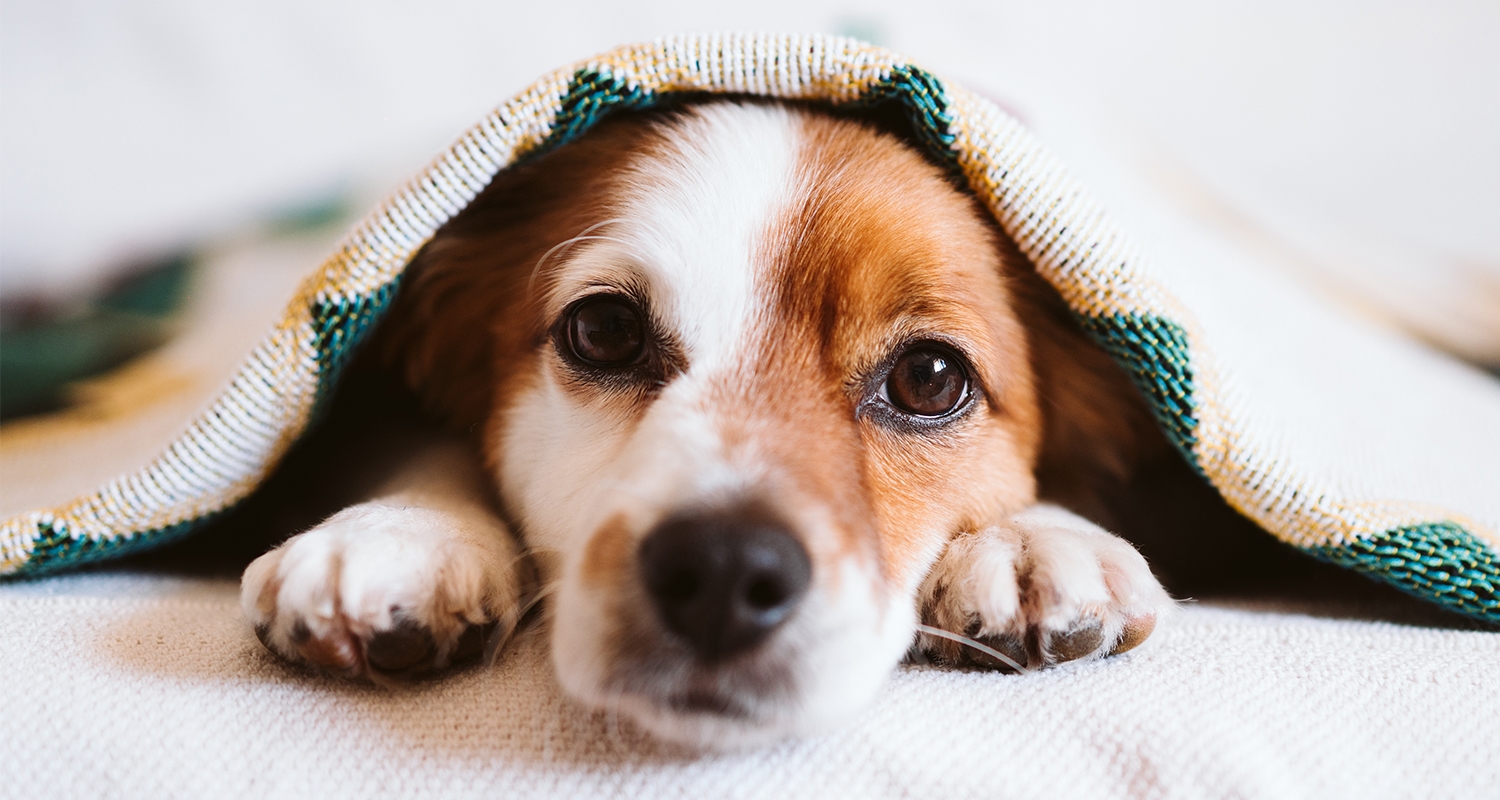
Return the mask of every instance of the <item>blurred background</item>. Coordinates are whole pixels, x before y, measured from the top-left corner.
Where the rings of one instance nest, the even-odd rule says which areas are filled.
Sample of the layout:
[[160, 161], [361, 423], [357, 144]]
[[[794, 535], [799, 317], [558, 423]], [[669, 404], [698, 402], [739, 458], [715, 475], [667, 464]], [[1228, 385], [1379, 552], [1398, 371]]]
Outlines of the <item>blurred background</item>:
[[[0, 0], [0, 419], [14, 420], [71, 405], [95, 418], [159, 407], [162, 420], [187, 418], [165, 397], [200, 403], [272, 321], [298, 278], [318, 263], [349, 223], [495, 105], [546, 71], [625, 42], [694, 30], [818, 31], [852, 35], [887, 46], [999, 100], [1069, 158], [1090, 147], [1146, 176], [1164, 196], [1364, 315], [1398, 327], [1477, 364], [1500, 363], [1500, 2], [1265, 0], [1235, 4], [1161, 0], [1138, 2], [896, 2], [892, 0], [759, 0], [755, 3], [514, 2], [345, 0]], [[24, 444], [24, 428], [5, 425], [11, 446]]]

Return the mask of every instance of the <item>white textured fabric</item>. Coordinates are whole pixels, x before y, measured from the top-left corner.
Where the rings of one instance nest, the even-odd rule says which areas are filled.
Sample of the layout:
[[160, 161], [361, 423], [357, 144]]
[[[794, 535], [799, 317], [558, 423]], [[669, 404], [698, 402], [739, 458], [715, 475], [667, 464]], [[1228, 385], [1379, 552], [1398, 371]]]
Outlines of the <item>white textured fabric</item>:
[[615, 721], [571, 707], [553, 683], [543, 641], [533, 633], [512, 646], [493, 669], [473, 669], [413, 688], [389, 690], [314, 677], [272, 659], [238, 616], [234, 583], [103, 574], [0, 586], [0, 789], [0, 795], [18, 797], [622, 797], [626, 798], [711, 797], [1259, 797], [1274, 798], [1483, 797], [1500, 792], [1500, 634], [1314, 617], [1223, 606], [1190, 607], [1139, 651], [1115, 659], [1020, 677], [912, 666], [900, 670], [870, 710], [847, 729], [819, 738], [739, 754], [700, 756], [654, 747]]

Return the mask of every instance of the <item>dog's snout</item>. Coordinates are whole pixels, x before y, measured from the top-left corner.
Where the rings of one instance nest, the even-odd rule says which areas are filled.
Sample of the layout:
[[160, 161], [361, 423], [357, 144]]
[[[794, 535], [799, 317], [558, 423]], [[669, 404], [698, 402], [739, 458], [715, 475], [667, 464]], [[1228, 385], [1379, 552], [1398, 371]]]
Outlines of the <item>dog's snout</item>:
[[647, 590], [665, 626], [688, 643], [701, 661], [712, 663], [755, 646], [789, 617], [810, 584], [811, 564], [807, 551], [785, 525], [756, 511], [736, 510], [679, 515], [663, 522], [643, 540], [639, 554], [640, 569]]

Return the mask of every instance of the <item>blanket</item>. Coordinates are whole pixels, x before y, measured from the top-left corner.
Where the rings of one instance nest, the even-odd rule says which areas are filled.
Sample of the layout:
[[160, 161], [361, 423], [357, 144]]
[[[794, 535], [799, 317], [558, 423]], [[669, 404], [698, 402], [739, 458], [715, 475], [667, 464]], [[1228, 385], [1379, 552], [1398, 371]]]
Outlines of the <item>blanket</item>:
[[627, 46], [550, 74], [488, 115], [360, 223], [299, 288], [280, 321], [246, 360], [220, 397], [147, 465], [67, 504], [17, 515], [0, 527], [0, 573], [19, 576], [47, 573], [156, 546], [191, 532], [252, 493], [318, 416], [347, 362], [396, 296], [405, 266], [438, 229], [474, 199], [498, 172], [532, 155], [563, 145], [607, 114], [693, 93], [746, 94], [847, 106], [897, 105], [906, 111], [929, 156], [960, 174], [1006, 232], [1064, 298], [1085, 330], [1132, 374], [1171, 443], [1230, 505], [1288, 544], [1478, 619], [1500, 622], [1500, 385], [1493, 378], [1347, 315], [1281, 277], [1193, 235], [1162, 235], [1149, 218], [1139, 224], [1155, 234], [1138, 239], [1018, 123], [990, 103], [890, 52], [847, 39], [816, 36], [700, 35]]
[[1120, 657], [1021, 676], [920, 666], [902, 666], [865, 713], [837, 732], [750, 751], [713, 755], [684, 754], [652, 742], [626, 723], [572, 704], [555, 683], [542, 629], [527, 630], [492, 668], [470, 670], [399, 690], [357, 685], [304, 672], [266, 653], [240, 617], [234, 580], [187, 579], [112, 571], [0, 585], [0, 641], [27, 644], [0, 650], [0, 737], [19, 745], [0, 764], [0, 797], [621, 798], [867, 798], [892, 797], [1091, 798], [1467, 798], [1493, 796], [1500, 777], [1492, 746], [1500, 733], [1500, 695], [1493, 691], [1500, 635], [1466, 629], [1461, 620], [1369, 583], [1339, 599], [1288, 596], [1190, 605], [1147, 646]]

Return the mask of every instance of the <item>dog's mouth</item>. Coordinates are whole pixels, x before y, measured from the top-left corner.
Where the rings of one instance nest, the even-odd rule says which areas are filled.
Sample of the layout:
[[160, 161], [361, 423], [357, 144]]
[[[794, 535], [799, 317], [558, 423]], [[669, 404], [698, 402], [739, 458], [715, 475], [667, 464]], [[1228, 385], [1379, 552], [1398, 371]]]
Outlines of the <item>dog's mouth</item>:
[[778, 641], [725, 662], [706, 665], [669, 637], [655, 638], [654, 655], [643, 657], [651, 637], [644, 639], [631, 656], [613, 659], [599, 692], [590, 697], [594, 706], [621, 711], [654, 737], [692, 747], [729, 748], [771, 742], [801, 729], [799, 717], [813, 687], [807, 681], [805, 658]]
[[691, 690], [684, 693], [669, 697], [663, 705], [675, 712], [687, 714], [706, 714], [728, 719], [749, 721], [751, 717], [749, 710], [739, 699], [716, 692]]
[[654, 716], [666, 719], [674, 717], [712, 719], [753, 727], [764, 724], [794, 702], [799, 693], [798, 667], [803, 655], [785, 639], [778, 636], [728, 658], [706, 661], [698, 648], [657, 621], [641, 619], [619, 643], [613, 654], [611, 674], [604, 682], [609, 691], [632, 706], [654, 708]]

